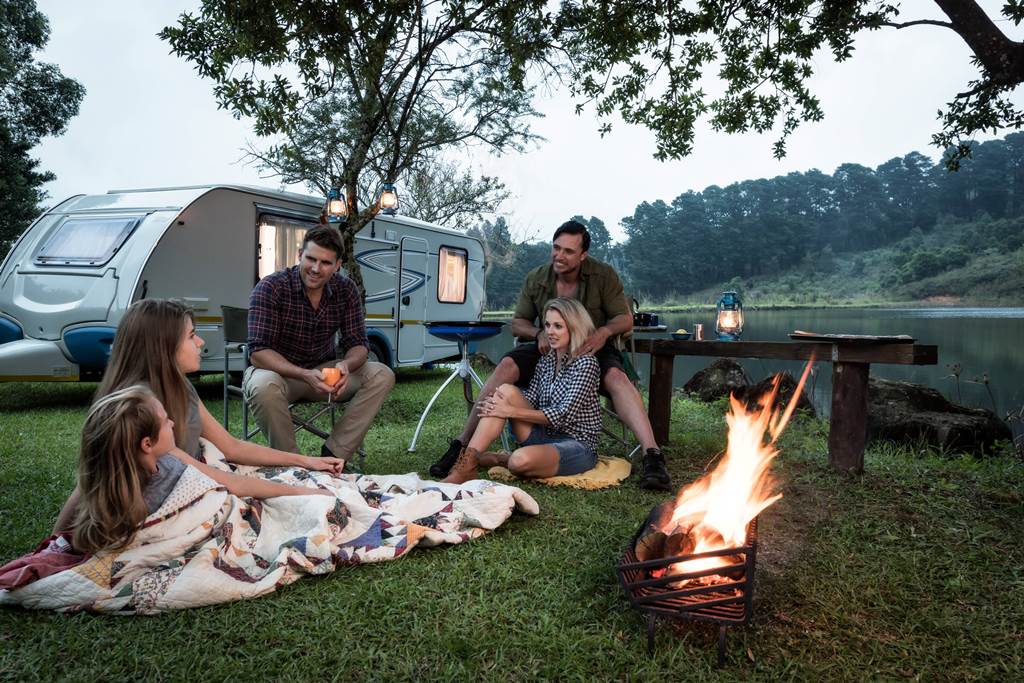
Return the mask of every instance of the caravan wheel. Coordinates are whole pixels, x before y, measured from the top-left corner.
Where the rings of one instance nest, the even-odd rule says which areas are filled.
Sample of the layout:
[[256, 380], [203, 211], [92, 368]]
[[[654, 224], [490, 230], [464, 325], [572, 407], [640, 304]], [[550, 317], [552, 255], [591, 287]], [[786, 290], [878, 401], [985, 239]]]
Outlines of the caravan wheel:
[[382, 342], [378, 339], [371, 337], [369, 340], [369, 351], [368, 360], [370, 361], [382, 363], [391, 367], [390, 355]]

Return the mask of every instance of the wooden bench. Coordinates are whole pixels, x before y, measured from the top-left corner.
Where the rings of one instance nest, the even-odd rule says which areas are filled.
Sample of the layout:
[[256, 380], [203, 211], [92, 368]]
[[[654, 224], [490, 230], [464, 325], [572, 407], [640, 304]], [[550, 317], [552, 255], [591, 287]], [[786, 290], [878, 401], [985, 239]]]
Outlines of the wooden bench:
[[833, 366], [830, 427], [828, 447], [830, 464], [837, 471], [855, 473], [863, 472], [863, 459], [867, 436], [867, 395], [869, 368], [872, 363], [912, 365], [935, 365], [938, 361], [938, 346], [909, 343], [810, 342], [802, 341], [778, 342], [748, 341], [725, 342], [719, 341], [680, 341], [668, 339], [635, 339], [634, 344], [636, 352], [651, 354], [649, 390], [649, 415], [655, 438], [660, 445], [667, 445], [669, 440], [674, 359], [677, 355], [788, 360], [815, 360], [819, 362], [831, 362]]

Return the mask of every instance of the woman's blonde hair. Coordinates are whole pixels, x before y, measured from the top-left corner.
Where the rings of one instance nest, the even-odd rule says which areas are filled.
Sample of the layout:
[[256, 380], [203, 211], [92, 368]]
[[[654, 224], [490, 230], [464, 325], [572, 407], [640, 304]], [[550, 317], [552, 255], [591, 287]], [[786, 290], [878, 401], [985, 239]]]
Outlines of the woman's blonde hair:
[[150, 387], [175, 424], [174, 431], [176, 443], [184, 444], [189, 407], [189, 382], [176, 365], [176, 354], [183, 337], [186, 321], [194, 321], [191, 310], [179, 301], [164, 299], [143, 299], [129, 306], [121, 320], [112, 346], [110, 359], [95, 397], [103, 397], [119, 389], [136, 384], [144, 384]]
[[560, 297], [551, 300], [545, 305], [542, 318], [542, 325], [549, 310], [555, 310], [564, 320], [570, 335], [570, 341], [568, 351], [569, 358], [573, 359], [577, 357], [580, 348], [591, 334], [595, 331], [595, 327], [589, 314], [581, 303], [573, 298]]
[[128, 544], [149, 513], [142, 493], [150, 474], [141, 465], [139, 455], [143, 438], [158, 439], [161, 425], [154, 394], [144, 386], [134, 385], [119, 390], [101, 398], [91, 407], [83, 427], [79, 459], [78, 483], [82, 498], [73, 528], [73, 545], [77, 550], [91, 553], [107, 549], [119, 549]]

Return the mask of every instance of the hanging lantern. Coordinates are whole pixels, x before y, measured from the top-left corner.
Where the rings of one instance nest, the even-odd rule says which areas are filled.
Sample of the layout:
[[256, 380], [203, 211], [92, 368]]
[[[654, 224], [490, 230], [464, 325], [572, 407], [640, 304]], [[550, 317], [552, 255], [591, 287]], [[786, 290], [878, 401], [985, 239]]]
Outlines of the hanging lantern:
[[386, 215], [393, 215], [397, 213], [399, 206], [399, 199], [397, 191], [393, 183], [383, 183], [380, 192], [378, 200], [378, 208], [380, 212]]
[[717, 305], [716, 331], [720, 341], [738, 341], [742, 333], [743, 325], [743, 315], [742, 304], [735, 291], [725, 291]]
[[347, 217], [347, 204], [344, 195], [339, 188], [331, 188], [328, 193], [327, 198], [327, 217], [329, 223], [344, 223]]

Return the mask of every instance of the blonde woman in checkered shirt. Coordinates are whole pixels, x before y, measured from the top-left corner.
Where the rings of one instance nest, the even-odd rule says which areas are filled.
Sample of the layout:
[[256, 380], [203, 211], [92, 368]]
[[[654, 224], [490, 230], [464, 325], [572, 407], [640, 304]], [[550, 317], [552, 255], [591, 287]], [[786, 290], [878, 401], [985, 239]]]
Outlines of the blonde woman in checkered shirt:
[[[580, 349], [595, 327], [584, 306], [574, 299], [557, 297], [546, 304], [543, 315], [544, 327], [551, 349], [538, 363], [533, 379], [525, 392], [510, 384], [504, 384], [479, 403], [481, 419], [469, 443], [461, 452], [449, 475], [443, 481], [447, 483], [461, 483], [476, 478], [477, 466], [503, 465], [520, 477], [545, 477], [577, 474], [593, 468], [597, 459], [596, 448], [601, 426], [598, 392], [600, 373], [598, 361], [592, 354], [581, 354]], [[511, 428], [520, 446], [512, 454], [484, 452], [504, 428], [507, 419], [511, 422]]]

